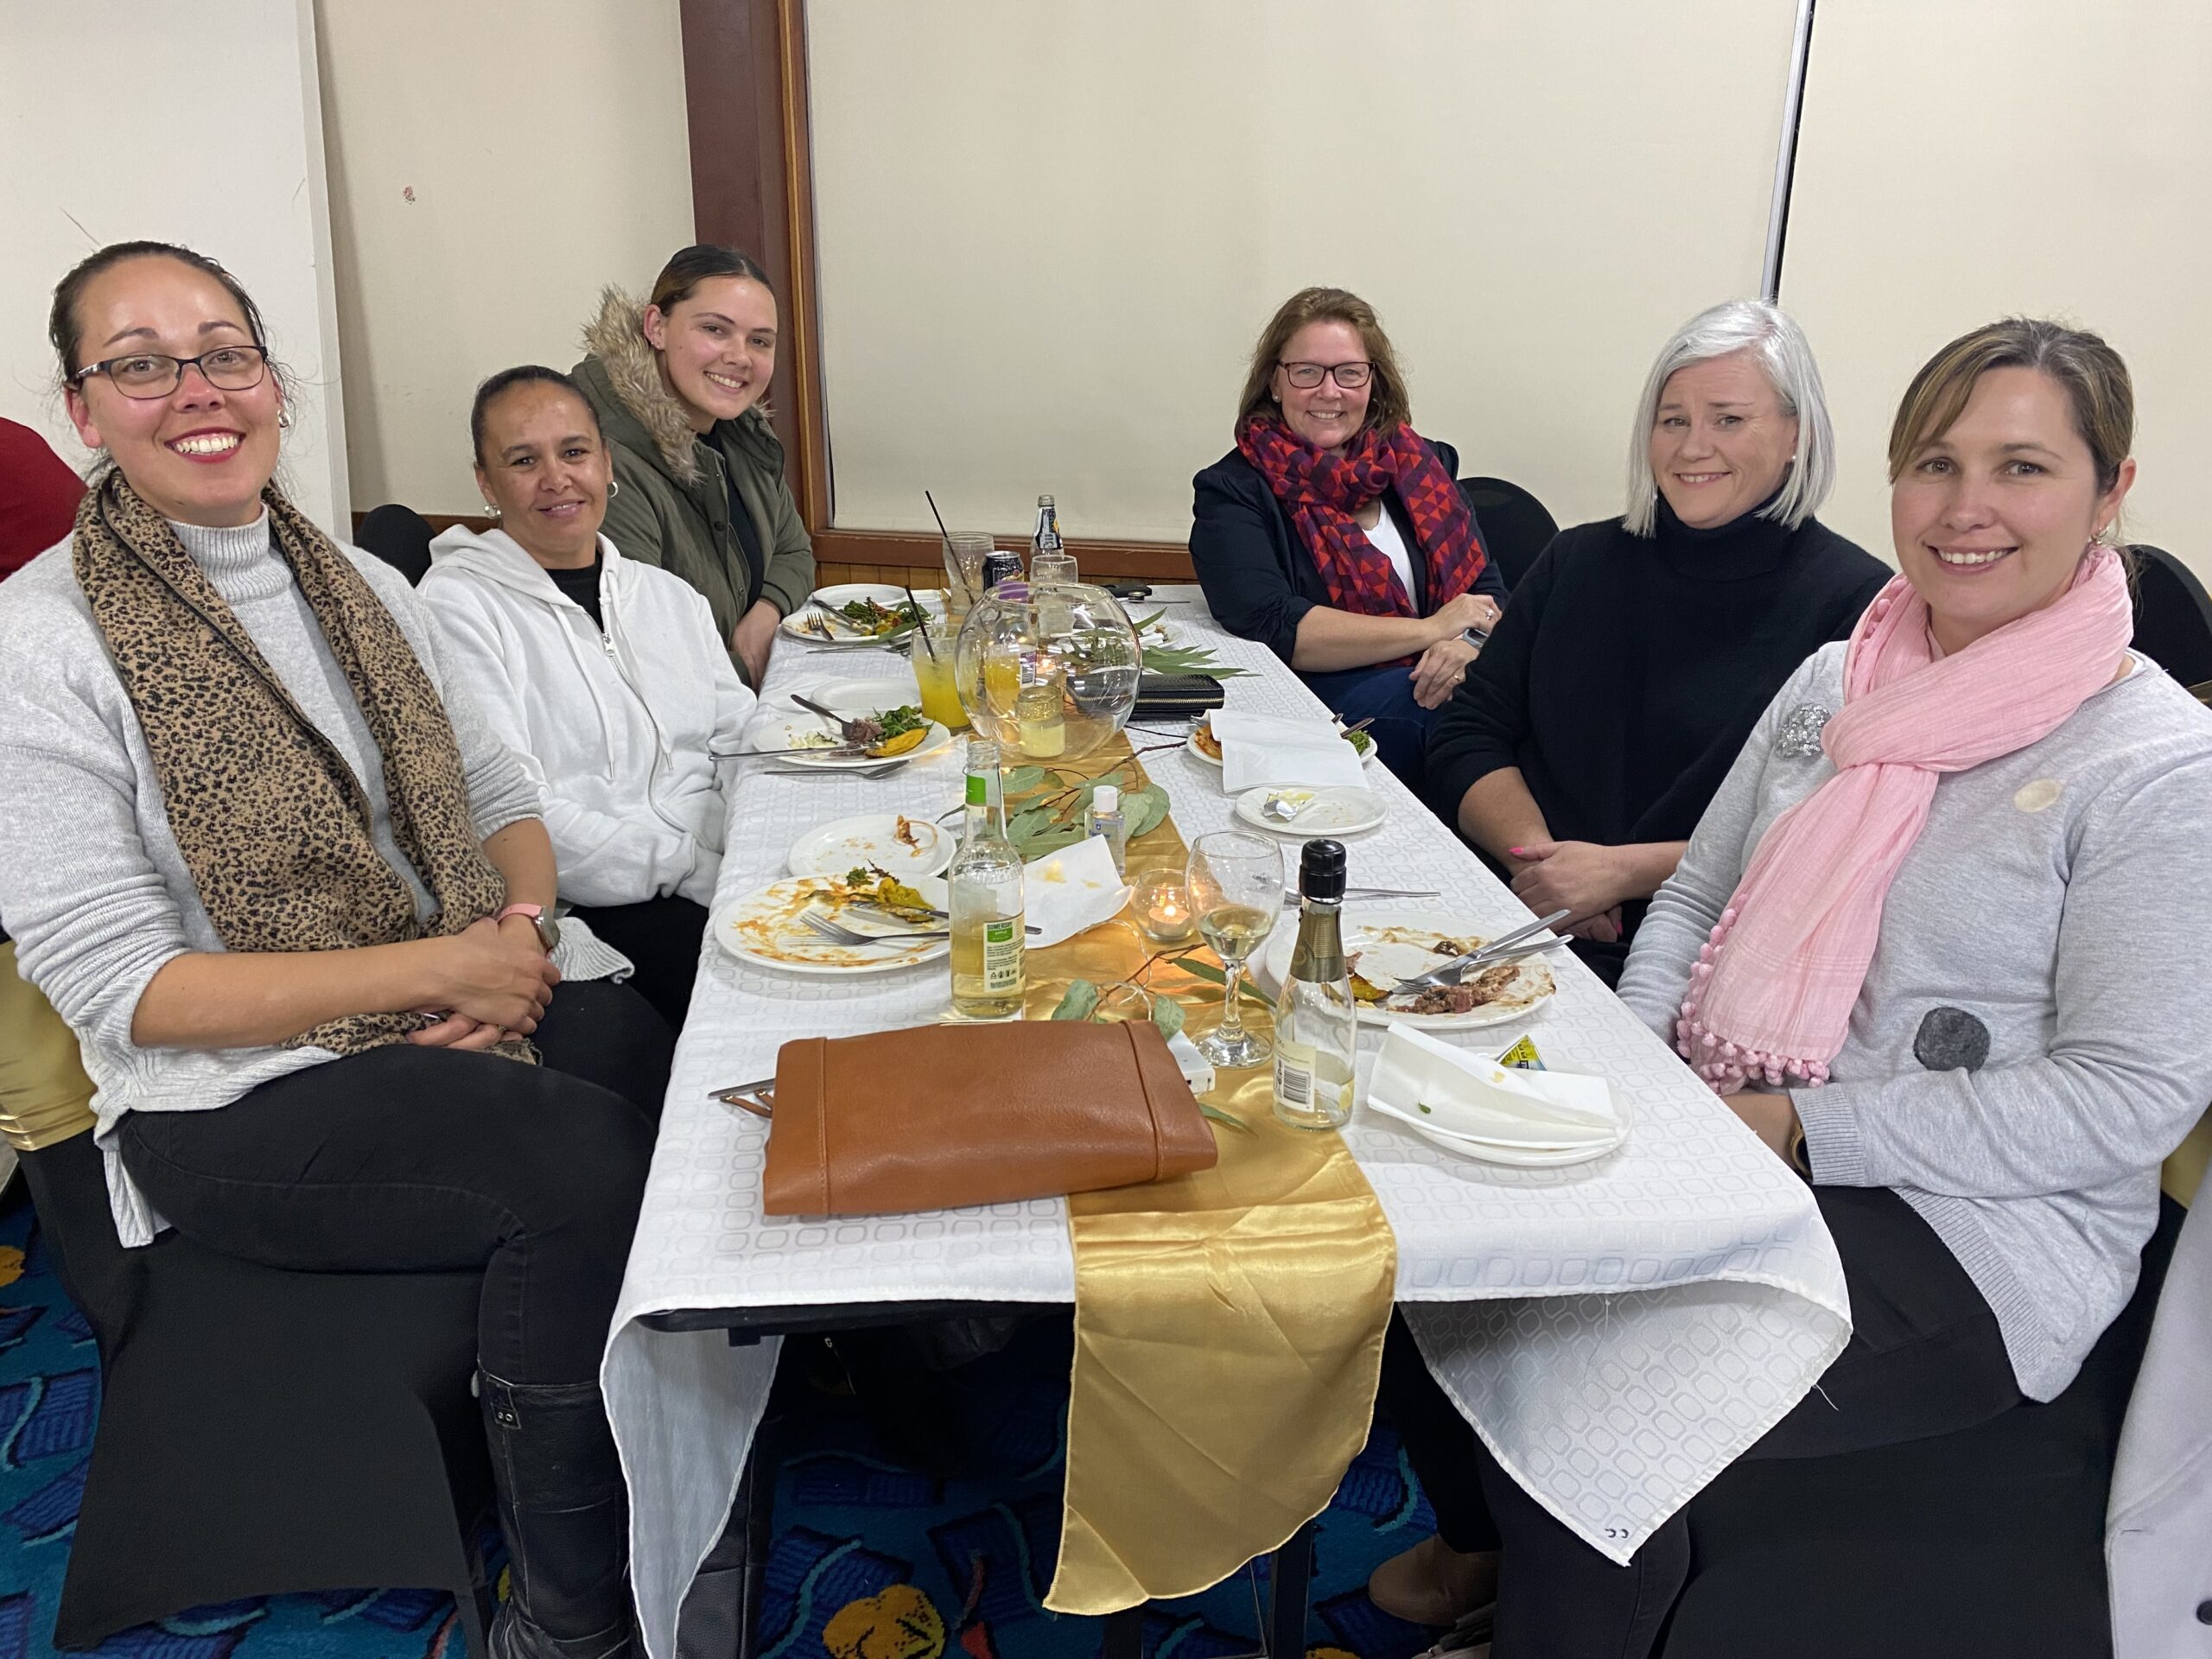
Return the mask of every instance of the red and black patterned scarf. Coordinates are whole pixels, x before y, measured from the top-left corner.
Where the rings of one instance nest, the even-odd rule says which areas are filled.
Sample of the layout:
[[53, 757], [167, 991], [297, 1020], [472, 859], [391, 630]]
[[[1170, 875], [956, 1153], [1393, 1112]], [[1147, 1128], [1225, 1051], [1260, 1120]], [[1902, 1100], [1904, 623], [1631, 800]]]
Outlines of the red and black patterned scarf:
[[1414, 617], [1421, 613], [1388, 558], [1368, 538], [1351, 515], [1394, 486], [1408, 515], [1427, 576], [1427, 598], [1430, 613], [1471, 589], [1487, 561], [1464, 499], [1433, 450], [1407, 425], [1365, 430], [1338, 451], [1321, 453], [1293, 435], [1277, 416], [1254, 414], [1239, 423], [1237, 451], [1260, 473], [1285, 509], [1322, 575], [1333, 607], [1360, 614]]

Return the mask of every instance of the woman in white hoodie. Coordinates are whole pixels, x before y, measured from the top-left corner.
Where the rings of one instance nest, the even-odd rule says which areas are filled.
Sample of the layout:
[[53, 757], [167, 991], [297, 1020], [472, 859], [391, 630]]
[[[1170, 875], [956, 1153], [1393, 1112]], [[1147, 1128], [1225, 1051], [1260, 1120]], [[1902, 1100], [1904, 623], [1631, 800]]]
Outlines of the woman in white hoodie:
[[613, 486], [610, 454], [591, 405], [568, 375], [530, 365], [486, 379], [477, 392], [471, 421], [478, 483], [500, 528], [481, 534], [457, 526], [437, 537], [420, 591], [456, 671], [543, 795], [563, 902], [637, 965], [636, 987], [675, 1028], [685, 1016], [723, 843], [724, 785], [715, 754], [731, 753], [755, 699], [736, 675], [703, 596], [677, 575], [624, 558], [600, 529]]

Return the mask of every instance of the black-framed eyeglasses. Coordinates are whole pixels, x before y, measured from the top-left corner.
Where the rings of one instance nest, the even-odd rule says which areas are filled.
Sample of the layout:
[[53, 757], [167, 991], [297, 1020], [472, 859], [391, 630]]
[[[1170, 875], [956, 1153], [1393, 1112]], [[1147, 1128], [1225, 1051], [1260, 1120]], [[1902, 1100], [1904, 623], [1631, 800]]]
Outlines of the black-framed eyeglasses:
[[1328, 365], [1310, 362], [1281, 362], [1278, 365], [1293, 387], [1302, 390], [1311, 390], [1320, 386], [1325, 377], [1333, 378], [1338, 386], [1347, 391], [1357, 390], [1368, 385], [1371, 377], [1372, 365], [1365, 361], [1353, 361]]
[[221, 391], [243, 391], [260, 385], [267, 371], [267, 354], [260, 346], [236, 345], [215, 348], [194, 357], [182, 358], [156, 353], [135, 353], [91, 364], [69, 378], [79, 386], [89, 376], [105, 375], [125, 397], [149, 401], [168, 396], [180, 386], [185, 368], [196, 366], [211, 386]]

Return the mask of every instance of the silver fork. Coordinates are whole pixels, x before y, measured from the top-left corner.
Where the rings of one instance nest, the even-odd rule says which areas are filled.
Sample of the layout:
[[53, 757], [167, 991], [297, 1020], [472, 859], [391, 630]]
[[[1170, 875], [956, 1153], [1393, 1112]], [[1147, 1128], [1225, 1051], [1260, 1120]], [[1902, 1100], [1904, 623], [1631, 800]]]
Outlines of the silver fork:
[[[1457, 984], [1469, 969], [1491, 965], [1502, 959], [1553, 946], [1550, 940], [1531, 941], [1572, 913], [1563, 908], [1491, 941], [1479, 949], [1399, 983], [1387, 994], [1395, 995], [1434, 986]], [[1564, 936], [1557, 936], [1556, 943], [1565, 943]]]
[[796, 766], [763, 766], [760, 770], [762, 773], [788, 777], [880, 779], [899, 771], [909, 764], [907, 758], [897, 758], [873, 766], [834, 768]]
[[828, 940], [845, 946], [899, 945], [912, 942], [950, 938], [949, 930], [943, 929], [900, 932], [889, 935], [863, 934], [831, 922], [810, 911], [802, 912], [798, 918], [801, 925]]

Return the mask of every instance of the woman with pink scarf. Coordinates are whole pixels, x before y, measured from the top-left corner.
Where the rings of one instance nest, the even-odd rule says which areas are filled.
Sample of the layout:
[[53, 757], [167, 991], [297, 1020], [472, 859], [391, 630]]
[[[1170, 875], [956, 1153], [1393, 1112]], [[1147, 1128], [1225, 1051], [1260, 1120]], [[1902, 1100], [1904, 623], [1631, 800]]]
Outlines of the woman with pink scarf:
[[[1813, 1184], [1848, 1280], [1855, 1334], [1818, 1385], [1747, 1456], [1813, 1458], [1948, 1435], [2060, 1394], [2130, 1295], [2158, 1210], [2159, 1167], [2212, 1097], [2212, 715], [2131, 646], [2132, 617], [2124, 556], [2109, 539], [2133, 479], [2133, 387], [2122, 360], [2098, 336], [2017, 318], [1976, 329], [1939, 351], [1907, 390], [1890, 436], [1893, 537], [1902, 572], [1872, 601], [1848, 641], [1815, 652], [1775, 697], [1651, 906], [1619, 985], [1619, 995], [1708, 1082], [1727, 1110]], [[1478, 1471], [1503, 1534], [1508, 1594], [1497, 1605], [1496, 1659], [1551, 1653], [1645, 1653], [1688, 1562], [1680, 1516], [1618, 1569], [1543, 1516], [1523, 1526], [1497, 1503], [1494, 1464]], [[1559, 1639], [1608, 1608], [1610, 1646]], [[1465, 1575], [1475, 1557], [1436, 1563]]]

